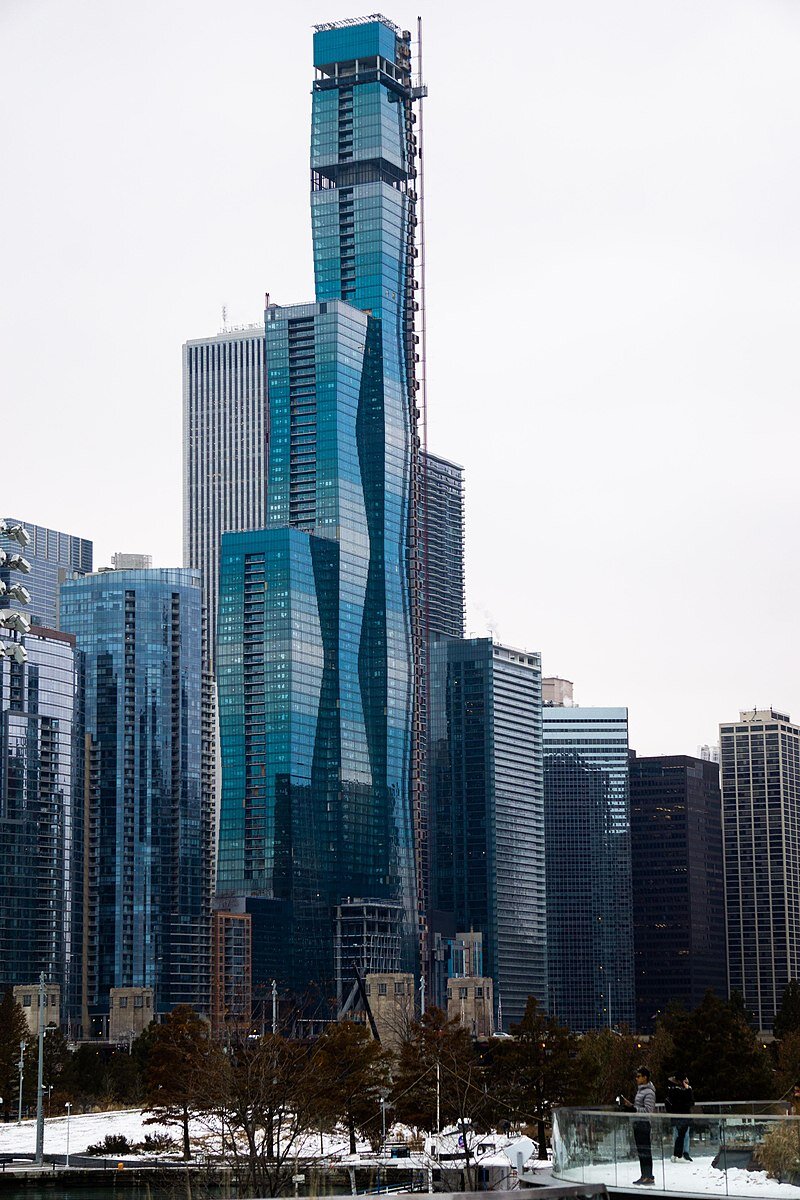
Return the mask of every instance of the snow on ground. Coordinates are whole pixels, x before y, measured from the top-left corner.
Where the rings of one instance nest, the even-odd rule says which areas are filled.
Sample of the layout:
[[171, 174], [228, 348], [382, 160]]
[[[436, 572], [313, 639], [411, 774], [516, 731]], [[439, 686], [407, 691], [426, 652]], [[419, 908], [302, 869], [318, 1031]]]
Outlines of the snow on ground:
[[[69, 1119], [69, 1152], [71, 1156], [83, 1154], [89, 1145], [100, 1143], [110, 1134], [122, 1134], [132, 1144], [142, 1142], [146, 1135], [167, 1134], [179, 1145], [182, 1134], [179, 1126], [145, 1123], [146, 1114], [135, 1109], [72, 1115]], [[298, 1140], [293, 1150], [293, 1156], [342, 1159], [350, 1147], [345, 1136], [314, 1133]], [[19, 1126], [15, 1123], [0, 1124], [0, 1154], [31, 1154], [35, 1153], [36, 1133], [36, 1120], [25, 1120]], [[205, 1149], [210, 1153], [218, 1153], [220, 1149], [219, 1125], [214, 1118], [190, 1121], [189, 1130], [194, 1151]], [[65, 1154], [67, 1150], [67, 1116], [45, 1119], [44, 1150], [45, 1154]], [[357, 1142], [359, 1155], [371, 1151], [368, 1142]], [[148, 1150], [143, 1152], [146, 1157], [162, 1157]], [[120, 1159], [127, 1159], [126, 1155], [113, 1155]], [[175, 1157], [168, 1153], [164, 1157]]]
[[[727, 1172], [712, 1167], [712, 1158], [695, 1158], [693, 1162], [654, 1162], [655, 1191], [681, 1192], [690, 1195], [774, 1197], [778, 1200], [800, 1198], [800, 1187], [769, 1178], [765, 1172], [739, 1168], [728, 1168]], [[613, 1164], [588, 1166], [567, 1172], [560, 1177], [566, 1182], [603, 1182], [609, 1187], [629, 1187], [640, 1174], [638, 1161]], [[641, 1186], [641, 1191], [646, 1194], [650, 1189]]]
[[[180, 1135], [179, 1128], [159, 1125], [144, 1124], [144, 1114], [135, 1110], [70, 1115], [69, 1120], [69, 1154], [83, 1154], [88, 1146], [102, 1141], [109, 1134], [123, 1134], [131, 1143], [143, 1141], [146, 1134], [166, 1134], [174, 1138]], [[19, 1125], [15, 1123], [0, 1124], [0, 1154], [34, 1154], [36, 1142], [36, 1120], [25, 1120]], [[67, 1115], [45, 1119], [44, 1152], [52, 1154], [65, 1154], [67, 1149]]]

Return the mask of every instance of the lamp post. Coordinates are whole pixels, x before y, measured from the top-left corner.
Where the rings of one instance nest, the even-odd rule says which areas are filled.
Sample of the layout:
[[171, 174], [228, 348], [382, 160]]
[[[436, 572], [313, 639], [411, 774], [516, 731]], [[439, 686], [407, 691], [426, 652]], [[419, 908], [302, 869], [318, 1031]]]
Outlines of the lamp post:
[[66, 1102], [65, 1107], [67, 1111], [66, 1138], [66, 1156], [65, 1167], [69, 1169], [69, 1148], [70, 1124], [71, 1102]]
[[45, 1008], [47, 1001], [47, 996], [45, 984], [45, 974], [41, 971], [39, 981], [39, 1019], [38, 1042], [38, 1076], [37, 1099], [36, 1150], [35, 1161], [38, 1166], [43, 1166], [44, 1136], [43, 1087], [43, 1073], [45, 1022]]
[[24, 1054], [26, 1046], [26, 1042], [24, 1040], [20, 1042], [20, 1056], [18, 1064], [19, 1076], [19, 1099], [18, 1120], [17, 1125], [21, 1124], [22, 1116], [23, 1091], [24, 1069]]

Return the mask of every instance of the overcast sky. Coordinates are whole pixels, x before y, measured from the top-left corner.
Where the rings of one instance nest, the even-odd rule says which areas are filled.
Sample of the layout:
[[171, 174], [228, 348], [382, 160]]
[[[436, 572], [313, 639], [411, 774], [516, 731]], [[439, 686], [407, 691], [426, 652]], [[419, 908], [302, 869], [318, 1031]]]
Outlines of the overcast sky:
[[[800, 4], [795, 0], [502, 0], [490, 5], [464, 0], [399, 0], [386, 14], [407, 29], [424, 18], [430, 448], [467, 468], [468, 628], [542, 653], [545, 672], [572, 678], [581, 703], [629, 705], [632, 745], [641, 753], [693, 753], [744, 707], [776, 705], [800, 720], [797, 474], [800, 294]], [[115, 550], [152, 552], [158, 566], [181, 562], [181, 344], [219, 329], [223, 302], [233, 323], [260, 320], [266, 290], [281, 304], [313, 298], [308, 187], [312, 23], [362, 13], [309, 0], [0, 0], [0, 122], [2, 126], [0, 375], [3, 421], [0, 509], [94, 540], [98, 566]]]

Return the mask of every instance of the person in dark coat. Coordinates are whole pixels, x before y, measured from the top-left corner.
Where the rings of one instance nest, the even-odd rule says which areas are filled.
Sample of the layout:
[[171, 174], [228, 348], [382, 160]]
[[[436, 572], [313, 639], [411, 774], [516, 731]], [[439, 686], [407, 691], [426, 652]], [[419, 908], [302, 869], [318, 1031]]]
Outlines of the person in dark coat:
[[669, 1078], [667, 1091], [665, 1099], [665, 1110], [677, 1117], [673, 1124], [674, 1140], [672, 1161], [677, 1162], [683, 1160], [692, 1161], [688, 1151], [689, 1132], [691, 1123], [687, 1114], [691, 1113], [694, 1101], [693, 1096], [693, 1091], [686, 1077], [676, 1075]]
[[648, 1067], [640, 1066], [636, 1073], [637, 1090], [633, 1104], [622, 1095], [619, 1099], [620, 1106], [627, 1111], [646, 1114], [646, 1119], [633, 1121], [633, 1133], [640, 1165], [640, 1178], [633, 1181], [635, 1185], [654, 1185], [651, 1137], [651, 1125], [649, 1117], [655, 1111], [656, 1097], [655, 1088], [651, 1081], [651, 1073]]

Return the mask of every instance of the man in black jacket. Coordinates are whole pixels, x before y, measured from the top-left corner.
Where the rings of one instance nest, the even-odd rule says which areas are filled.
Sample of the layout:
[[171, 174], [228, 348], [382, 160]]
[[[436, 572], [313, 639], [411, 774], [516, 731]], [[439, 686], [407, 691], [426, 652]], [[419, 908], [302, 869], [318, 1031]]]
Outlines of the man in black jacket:
[[688, 1151], [689, 1132], [691, 1121], [682, 1114], [690, 1114], [693, 1106], [693, 1092], [686, 1077], [680, 1078], [677, 1074], [669, 1078], [665, 1102], [666, 1111], [677, 1115], [673, 1126], [674, 1136], [674, 1143], [672, 1161], [677, 1162], [682, 1160], [692, 1161]]

